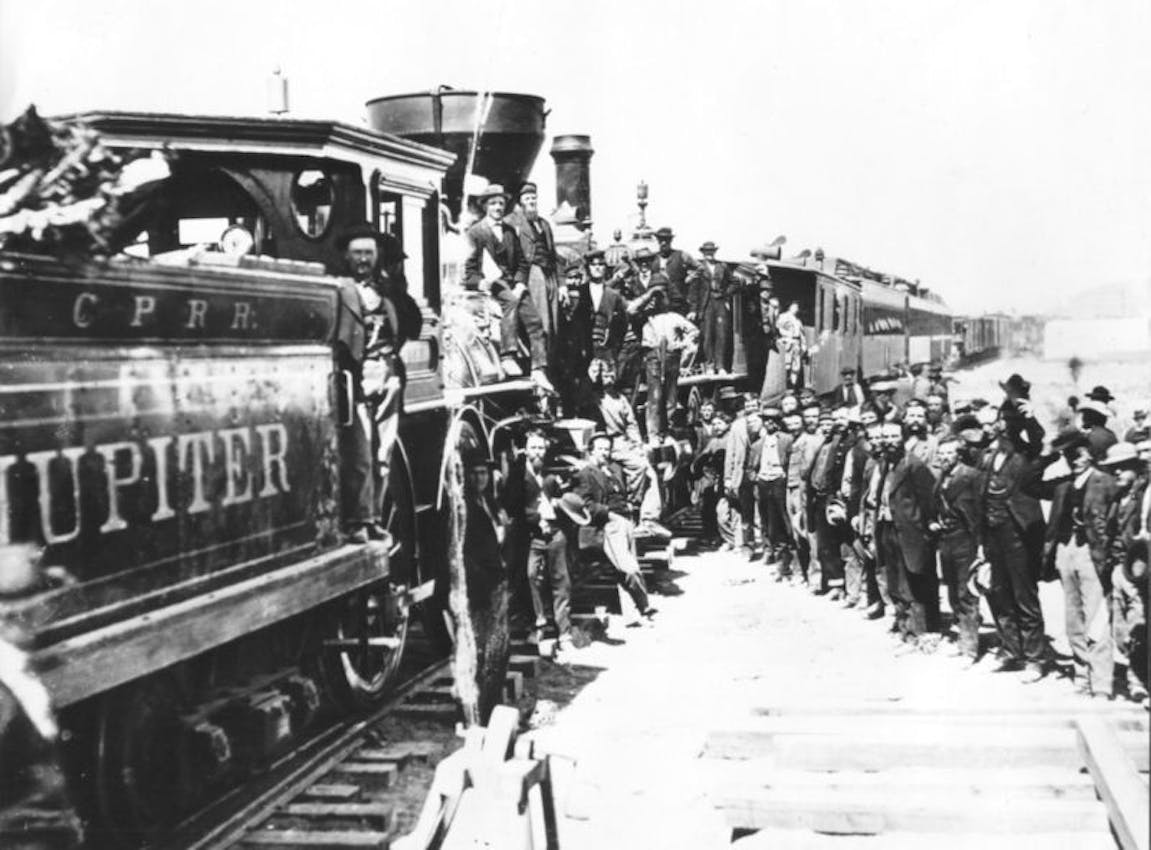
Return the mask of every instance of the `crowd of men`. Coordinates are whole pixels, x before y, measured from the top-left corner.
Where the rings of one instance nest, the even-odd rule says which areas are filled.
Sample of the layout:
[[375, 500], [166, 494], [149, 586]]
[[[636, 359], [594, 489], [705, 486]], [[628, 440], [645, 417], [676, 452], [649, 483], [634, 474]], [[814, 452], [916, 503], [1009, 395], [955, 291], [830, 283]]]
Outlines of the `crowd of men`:
[[[1136, 426], [1121, 440], [1107, 428], [1113, 399], [1106, 387], [1097, 387], [1078, 406], [1077, 417], [1045, 445], [1045, 430], [1035, 418], [1028, 381], [1015, 374], [1002, 384], [1004, 397], [997, 406], [982, 400], [949, 405], [946, 385], [915, 375], [913, 397], [901, 404], [893, 401], [893, 381], [876, 381], [865, 394], [849, 373], [828, 407], [811, 394], [785, 395], [778, 406], [761, 406], [757, 397], [727, 392], [701, 409], [697, 458], [693, 465], [706, 536], [722, 547], [764, 562], [776, 580], [799, 584], [872, 620], [887, 618], [904, 651], [949, 652], [976, 664], [987, 651], [980, 639], [980, 596], [986, 597], [998, 638], [991, 656], [997, 670], [1019, 672], [1028, 683], [1047, 677], [1057, 666], [1047, 638], [1039, 594], [1040, 582], [1060, 580], [1063, 588], [1072, 674], [1077, 692], [1096, 697], [1146, 699], [1147, 660], [1146, 636], [1147, 546], [1151, 521], [1151, 443], [1145, 430], [1146, 409], [1136, 410]], [[953, 616], [954, 635], [948, 640], [940, 608], [941, 582]]]

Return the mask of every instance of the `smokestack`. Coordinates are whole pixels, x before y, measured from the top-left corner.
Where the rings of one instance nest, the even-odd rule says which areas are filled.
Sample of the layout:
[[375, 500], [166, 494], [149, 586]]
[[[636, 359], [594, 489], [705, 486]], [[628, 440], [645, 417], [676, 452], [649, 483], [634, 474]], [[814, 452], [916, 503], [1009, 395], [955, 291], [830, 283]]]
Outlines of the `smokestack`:
[[554, 138], [550, 154], [555, 162], [556, 172], [556, 206], [558, 207], [566, 202], [575, 209], [579, 221], [591, 221], [590, 176], [590, 160], [594, 152], [588, 135], [562, 135]]

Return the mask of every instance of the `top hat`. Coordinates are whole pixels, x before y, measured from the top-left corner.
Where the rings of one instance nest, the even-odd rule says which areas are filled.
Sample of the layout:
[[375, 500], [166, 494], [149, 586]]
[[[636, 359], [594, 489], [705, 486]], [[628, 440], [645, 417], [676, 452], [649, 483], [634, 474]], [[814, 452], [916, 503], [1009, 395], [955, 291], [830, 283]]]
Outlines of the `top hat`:
[[1135, 445], [1126, 441], [1113, 444], [1108, 449], [1105, 458], [1098, 462], [1100, 466], [1109, 467], [1117, 467], [1130, 464], [1139, 463], [1139, 454]]
[[1019, 397], [1025, 399], [1029, 399], [1029, 395], [1031, 384], [1023, 378], [1017, 372], [1008, 377], [1007, 382], [999, 382], [1000, 388], [1010, 395]]
[[556, 503], [557, 507], [561, 510], [578, 526], [585, 526], [589, 525], [591, 521], [591, 517], [584, 504], [583, 499], [576, 493], [570, 492], [564, 494]]
[[674, 238], [674, 231], [669, 227], [661, 227], [654, 233], [656, 240], [670, 240]]
[[481, 204], [485, 204], [489, 199], [498, 196], [508, 200], [509, 196], [501, 184], [494, 183], [490, 183], [480, 192], [474, 196]]
[[536, 183], [528, 181], [521, 186], [518, 194], [521, 198], [525, 194], [538, 194], [538, 189]]
[[708, 240], [701, 245], [698, 249], [700, 253], [715, 253], [718, 249], [717, 245], [712, 241]]
[[1105, 405], [1110, 404], [1114, 398], [1109, 389], [1102, 385], [1097, 385], [1087, 394], [1086, 398], [1090, 399]]

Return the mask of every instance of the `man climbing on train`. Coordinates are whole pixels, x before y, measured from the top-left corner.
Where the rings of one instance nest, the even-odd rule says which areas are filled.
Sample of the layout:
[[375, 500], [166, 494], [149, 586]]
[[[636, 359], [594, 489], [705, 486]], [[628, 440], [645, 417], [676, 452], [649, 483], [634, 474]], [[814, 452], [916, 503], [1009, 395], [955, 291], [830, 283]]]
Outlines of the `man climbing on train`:
[[[336, 243], [343, 253], [344, 271], [352, 280], [341, 287], [336, 350], [338, 367], [351, 376], [352, 406], [340, 437], [342, 499], [346, 529], [353, 543], [386, 537], [380, 522], [380, 498], [387, 489], [389, 461], [397, 437], [406, 375], [400, 353], [405, 341], [418, 337], [423, 324], [419, 306], [409, 294], [401, 266], [405, 256], [398, 241], [365, 222], [351, 226]], [[372, 462], [373, 447], [377, 461], [375, 474]]]

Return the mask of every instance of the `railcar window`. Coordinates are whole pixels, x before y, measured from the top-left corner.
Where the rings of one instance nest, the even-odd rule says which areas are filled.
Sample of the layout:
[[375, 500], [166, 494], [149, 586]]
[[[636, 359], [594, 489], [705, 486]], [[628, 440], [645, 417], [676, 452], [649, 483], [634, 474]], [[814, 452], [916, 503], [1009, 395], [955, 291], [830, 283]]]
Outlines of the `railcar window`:
[[833, 308], [833, 319], [832, 326], [836, 332], [841, 332], [844, 330], [843, 321], [843, 306], [842, 301], [845, 296], [842, 293], [836, 292], [834, 297]]
[[329, 175], [319, 169], [307, 169], [298, 173], [293, 180], [290, 199], [294, 218], [298, 227], [303, 234], [317, 240], [326, 233], [331, 222], [331, 215], [335, 200], [335, 188]]

